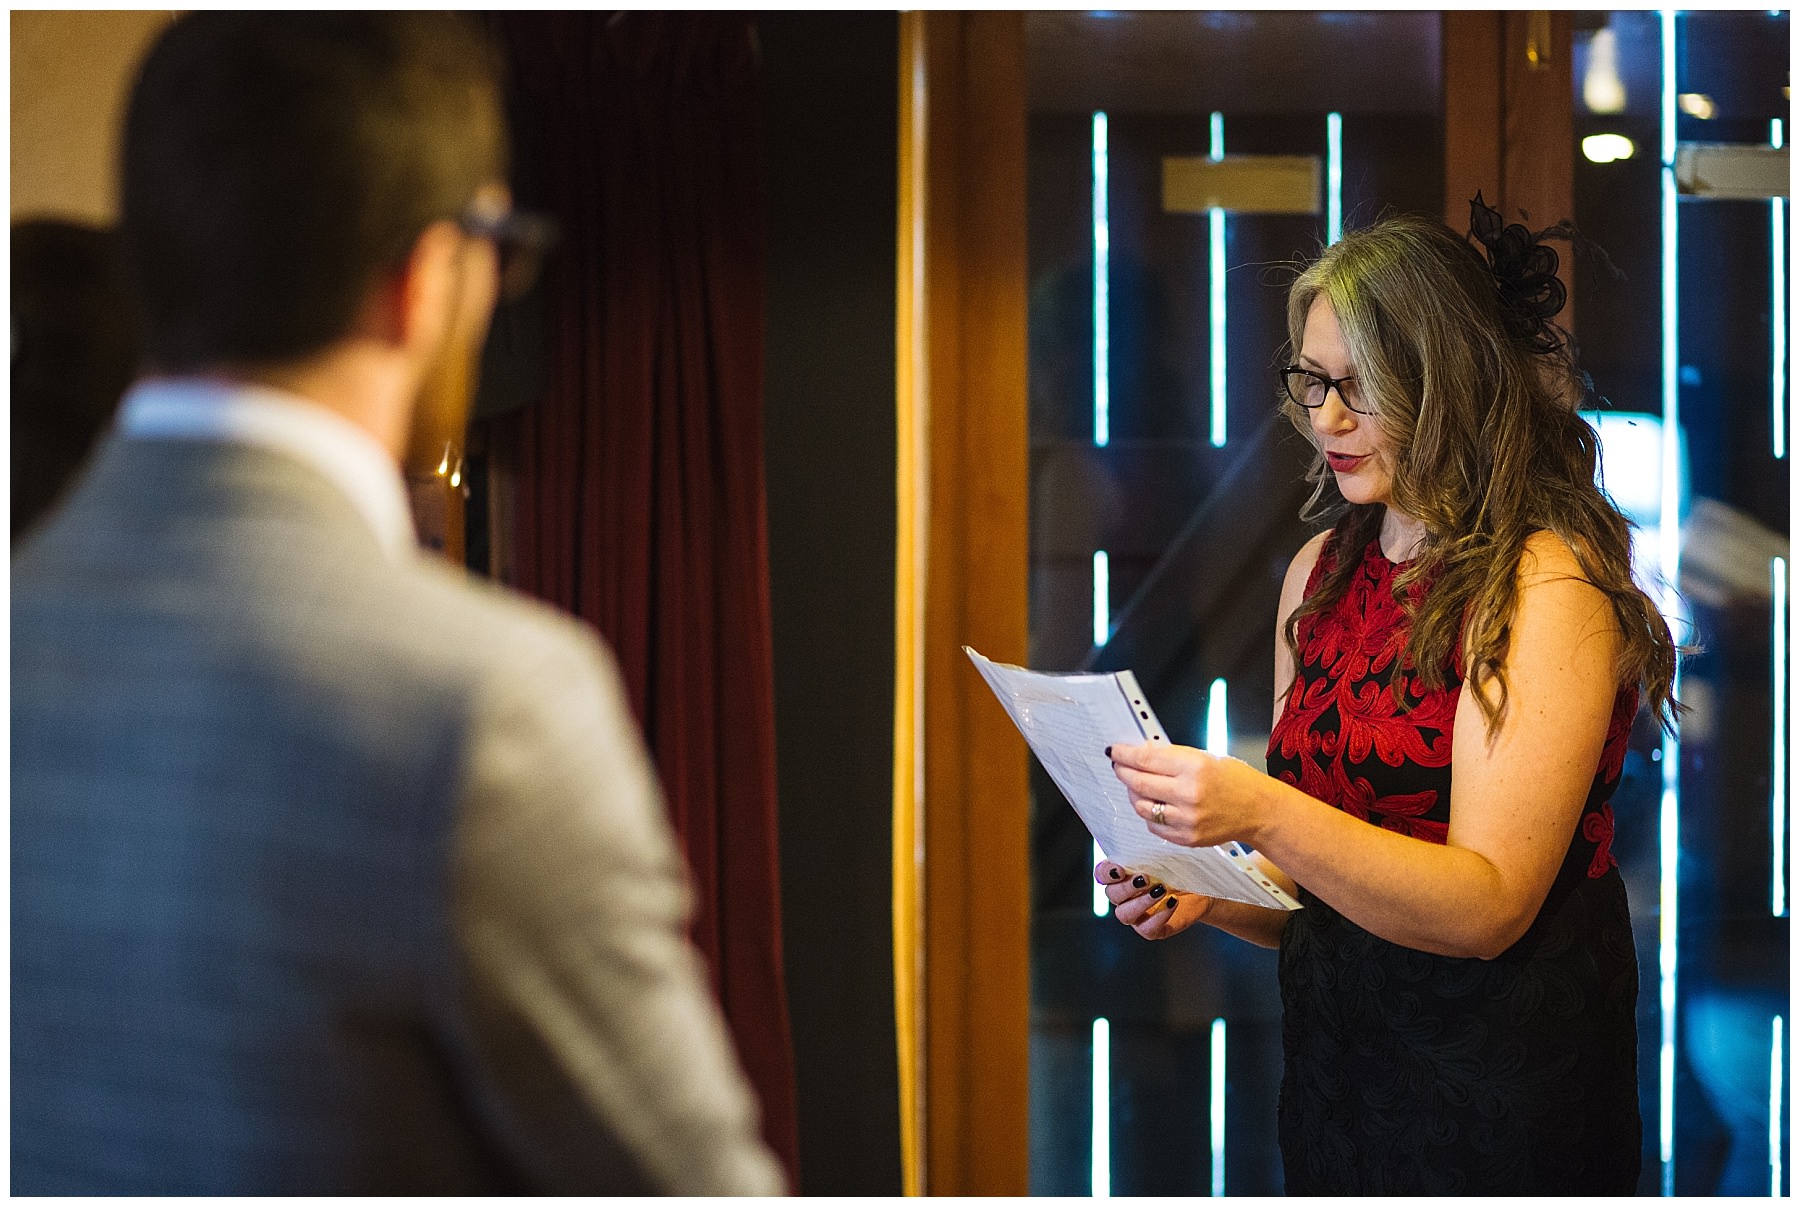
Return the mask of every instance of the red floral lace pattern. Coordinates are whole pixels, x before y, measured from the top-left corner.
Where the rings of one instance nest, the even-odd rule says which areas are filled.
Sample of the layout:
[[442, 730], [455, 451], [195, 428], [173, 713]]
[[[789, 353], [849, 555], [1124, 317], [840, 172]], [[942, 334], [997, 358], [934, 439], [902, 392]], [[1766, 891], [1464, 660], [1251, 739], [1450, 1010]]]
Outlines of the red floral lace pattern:
[[[1620, 692], [1596, 774], [1558, 875], [1526, 934], [1493, 960], [1445, 956], [1408, 948], [1370, 934], [1301, 885], [1303, 909], [1289, 915], [1279, 948], [1284, 1072], [1276, 1113], [1287, 1195], [1627, 1195], [1637, 1186], [1643, 1137], [1637, 1089], [1637, 967], [1625, 885], [1614, 860], [1612, 794], [1620, 776], [1638, 694]], [[1372, 545], [1363, 551], [1347, 596], [1297, 632], [1298, 677], [1270, 740], [1269, 773], [1372, 824], [1443, 843], [1450, 818], [1451, 751], [1460, 674], [1441, 690], [1426, 692], [1404, 656], [1405, 615], [1391, 588], [1397, 569]]]
[[[1392, 583], [1400, 568], [1381, 555], [1378, 542], [1371, 542], [1343, 598], [1330, 611], [1304, 620], [1297, 629], [1297, 675], [1267, 749], [1271, 775], [1370, 823], [1432, 842], [1445, 843], [1449, 824], [1450, 765], [1461, 676], [1451, 666], [1446, 687], [1427, 692], [1404, 651], [1408, 623]], [[1605, 802], [1621, 771], [1638, 695], [1629, 688], [1618, 696], [1588, 806], [1574, 840], [1587, 849], [1588, 876], [1597, 878], [1612, 866], [1612, 812]], [[1329, 549], [1322, 554], [1307, 586], [1310, 594], [1332, 563]]]

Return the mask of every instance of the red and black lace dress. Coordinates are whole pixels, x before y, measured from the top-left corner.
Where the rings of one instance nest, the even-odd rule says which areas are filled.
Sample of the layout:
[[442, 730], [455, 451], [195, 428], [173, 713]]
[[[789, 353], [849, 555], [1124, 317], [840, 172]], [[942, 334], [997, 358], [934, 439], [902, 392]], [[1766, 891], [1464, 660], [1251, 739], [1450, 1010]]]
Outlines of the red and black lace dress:
[[[1283, 1013], [1284, 1074], [1279, 1099], [1279, 1131], [1288, 1194], [1633, 1194], [1640, 1164], [1635, 1012], [1638, 978], [1625, 890], [1610, 850], [1613, 824], [1609, 801], [1619, 776], [1638, 693], [1628, 688], [1616, 703], [1599, 767], [1562, 867], [1534, 924], [1516, 944], [1494, 960], [1435, 956], [1374, 937], [1302, 886], [1303, 907], [1287, 923], [1278, 960]], [[1391, 587], [1398, 568], [1381, 554], [1378, 540], [1369, 544], [1350, 589], [1334, 608], [1298, 626], [1298, 677], [1268, 746], [1269, 774], [1374, 825], [1441, 845], [1450, 821], [1451, 750], [1460, 680], [1439, 691], [1423, 691], [1403, 653], [1406, 622]], [[1333, 553], [1327, 548], [1308, 588], [1315, 586]], [[1398, 681], [1407, 704], [1399, 708], [1389, 686]]]

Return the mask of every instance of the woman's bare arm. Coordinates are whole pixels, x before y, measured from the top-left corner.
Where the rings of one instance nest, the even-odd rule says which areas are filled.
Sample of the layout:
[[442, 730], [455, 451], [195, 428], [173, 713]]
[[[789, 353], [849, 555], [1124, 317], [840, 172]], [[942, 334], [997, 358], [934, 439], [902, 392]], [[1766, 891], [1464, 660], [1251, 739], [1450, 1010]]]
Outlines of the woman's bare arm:
[[1114, 747], [1114, 758], [1141, 814], [1149, 820], [1154, 800], [1167, 801], [1166, 824], [1149, 829], [1171, 840], [1202, 846], [1235, 839], [1250, 845], [1366, 930], [1398, 943], [1441, 954], [1490, 958], [1516, 942], [1535, 917], [1566, 852], [1600, 757], [1615, 697], [1619, 634], [1606, 598], [1583, 578], [1566, 544], [1544, 532], [1530, 539], [1519, 572], [1519, 598], [1504, 666], [1509, 706], [1491, 732], [1468, 686], [1459, 700], [1452, 768], [1452, 819], [1446, 844], [1433, 844], [1369, 825], [1239, 762], [1183, 747]]

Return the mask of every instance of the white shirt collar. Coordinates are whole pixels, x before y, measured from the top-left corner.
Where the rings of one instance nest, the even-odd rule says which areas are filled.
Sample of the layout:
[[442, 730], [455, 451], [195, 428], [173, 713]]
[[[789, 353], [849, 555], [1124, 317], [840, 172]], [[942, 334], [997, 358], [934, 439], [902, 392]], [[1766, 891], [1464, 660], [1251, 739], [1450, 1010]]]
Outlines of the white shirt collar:
[[390, 452], [369, 433], [332, 411], [297, 395], [263, 386], [214, 379], [172, 378], [144, 381], [131, 388], [122, 403], [117, 427], [128, 438], [213, 440], [251, 445], [286, 455], [318, 471], [347, 497], [390, 557], [399, 560], [418, 548], [404, 481]]

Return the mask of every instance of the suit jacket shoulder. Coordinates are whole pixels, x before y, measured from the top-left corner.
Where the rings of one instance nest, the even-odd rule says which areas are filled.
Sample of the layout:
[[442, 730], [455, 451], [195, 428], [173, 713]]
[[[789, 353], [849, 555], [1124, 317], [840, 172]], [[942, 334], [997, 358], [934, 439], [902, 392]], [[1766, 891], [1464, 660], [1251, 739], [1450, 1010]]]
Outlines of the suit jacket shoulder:
[[609, 654], [588, 628], [426, 559], [389, 560], [347, 500], [310, 468], [269, 452], [190, 441], [116, 441], [13, 564], [13, 1188], [22, 1193], [473, 1193], [514, 1189], [771, 1193], [782, 1183], [755, 1132], [755, 1109], [684, 931], [686, 872]]

